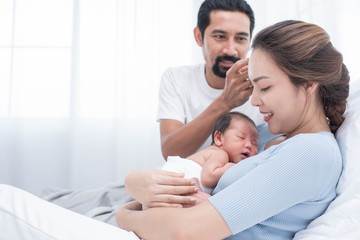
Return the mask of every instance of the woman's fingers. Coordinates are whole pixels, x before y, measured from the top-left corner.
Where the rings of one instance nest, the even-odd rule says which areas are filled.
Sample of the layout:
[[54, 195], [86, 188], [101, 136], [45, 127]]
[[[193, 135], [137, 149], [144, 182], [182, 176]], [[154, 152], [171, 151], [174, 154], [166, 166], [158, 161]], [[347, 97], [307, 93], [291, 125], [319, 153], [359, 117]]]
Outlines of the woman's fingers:
[[160, 170], [160, 175], [158, 178], [157, 184], [164, 185], [183, 186], [191, 186], [195, 185], [195, 181], [192, 179], [190, 179], [184, 178], [184, 173], [178, 173]]
[[135, 201], [131, 201], [131, 202], [125, 204], [121, 207], [128, 209], [129, 210], [142, 210], [142, 206], [139, 202]]
[[180, 195], [190, 194], [198, 192], [200, 190], [199, 187], [195, 186], [176, 186], [166, 185], [163, 185], [159, 186], [159, 193], [163, 194]]
[[199, 187], [195, 185], [195, 181], [192, 179], [186, 179], [183, 174], [158, 170], [148, 170], [145, 169], [134, 171], [128, 174], [125, 180], [125, 183], [128, 194], [141, 203], [148, 207], [161, 206], [167, 206], [169, 205], [175, 207], [181, 204], [193, 204], [194, 200], [192, 197], [181, 195], [187, 195], [195, 193], [199, 191]]
[[180, 207], [184, 204], [189, 205], [194, 205], [196, 202], [196, 198], [191, 196], [170, 195], [164, 194], [158, 194], [160, 195], [156, 195], [154, 199], [150, 204], [149, 202], [150, 207]]

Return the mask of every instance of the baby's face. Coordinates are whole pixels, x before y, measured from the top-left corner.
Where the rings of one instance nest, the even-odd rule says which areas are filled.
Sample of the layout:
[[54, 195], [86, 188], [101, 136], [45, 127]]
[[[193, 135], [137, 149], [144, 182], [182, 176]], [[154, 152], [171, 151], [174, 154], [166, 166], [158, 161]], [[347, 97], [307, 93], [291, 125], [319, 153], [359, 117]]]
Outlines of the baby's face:
[[222, 144], [222, 149], [228, 153], [230, 161], [236, 163], [237, 163], [244, 159], [257, 154], [258, 140], [258, 133], [256, 127], [244, 120], [234, 118], [231, 121], [229, 128], [223, 133], [222, 140], [223, 146]]

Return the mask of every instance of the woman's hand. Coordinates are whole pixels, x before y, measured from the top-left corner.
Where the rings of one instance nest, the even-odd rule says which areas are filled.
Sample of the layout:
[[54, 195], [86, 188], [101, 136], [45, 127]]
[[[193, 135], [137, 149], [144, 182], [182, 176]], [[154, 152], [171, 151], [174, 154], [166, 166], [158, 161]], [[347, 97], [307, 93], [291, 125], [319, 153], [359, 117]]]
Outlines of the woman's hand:
[[184, 208], [185, 207], [192, 207], [201, 203], [205, 201], [209, 198], [211, 197], [211, 195], [201, 191], [200, 191], [196, 193], [194, 193], [188, 196], [192, 196], [195, 200], [195, 203], [190, 205], [188, 204], [182, 204]]
[[181, 196], [184, 195], [190, 195], [199, 191], [199, 189], [195, 184], [195, 180], [184, 178], [184, 174], [177, 173], [160, 170], [148, 169], [141, 169], [130, 172], [126, 177], [125, 184], [127, 193], [139, 202], [147, 207], [182, 207], [182, 204], [189, 205], [194, 205], [197, 200], [194, 196]]
[[132, 201], [130, 202], [125, 204], [120, 207], [116, 212], [116, 221], [118, 226], [123, 229], [130, 231], [130, 229], [128, 229], [126, 216], [129, 213], [135, 211], [141, 211], [142, 209], [142, 204], [136, 201]]

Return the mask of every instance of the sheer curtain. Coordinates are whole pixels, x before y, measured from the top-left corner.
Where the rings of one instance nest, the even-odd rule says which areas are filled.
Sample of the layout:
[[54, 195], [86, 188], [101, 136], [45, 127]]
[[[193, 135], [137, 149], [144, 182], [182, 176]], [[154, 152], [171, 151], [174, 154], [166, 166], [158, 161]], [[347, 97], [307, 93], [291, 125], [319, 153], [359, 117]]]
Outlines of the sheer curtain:
[[161, 155], [159, 129], [156, 119], [159, 81], [162, 73], [166, 67], [194, 62], [193, 41], [191, 30], [195, 23], [194, 14], [201, 1], [161, 0], [154, 1], [142, 0], [61, 0], [2, 0], [0, 4], [0, 61], [1, 65], [0, 72], [0, 182], [15, 185], [32, 192], [37, 193], [46, 186], [54, 186], [79, 189], [97, 187], [115, 181], [123, 181], [126, 172], [139, 167], [158, 167], [164, 161]]
[[247, 0], [252, 6], [256, 16], [256, 25], [255, 32], [271, 24], [282, 20], [291, 19], [296, 19], [317, 24], [326, 30], [329, 34], [333, 45], [343, 54], [345, 63], [350, 71], [351, 81], [355, 81], [360, 79], [360, 70], [358, 57], [360, 53], [360, 47], [358, 40], [360, 37], [360, 32], [357, 27], [360, 23], [360, 16], [358, 13], [360, 10], [360, 1], [354, 0], [345, 0], [341, 1], [335, 0], [274, 0], [270, 1], [262, 0]]
[[[46, 186], [54, 186], [79, 189], [97, 187], [116, 181], [122, 182], [125, 174], [132, 169], [147, 167], [155, 168], [163, 163], [160, 147], [159, 127], [156, 118], [160, 77], [165, 68], [172, 66], [197, 63], [202, 61], [201, 51], [196, 45], [191, 32], [195, 25], [197, 11], [203, 0], [7, 0], [1, 0], [0, 6], [0, 182], [14, 185], [37, 194]], [[355, 42], [360, 36], [354, 23], [360, 23], [357, 13], [360, 8], [358, 1], [315, 0], [311, 1], [299, 0], [249, 0], [256, 14], [257, 22], [255, 32], [270, 24], [283, 19], [295, 18], [317, 23], [329, 32], [336, 47], [344, 53], [345, 60], [354, 78], [359, 78], [360, 74], [355, 58], [360, 54], [359, 45]]]

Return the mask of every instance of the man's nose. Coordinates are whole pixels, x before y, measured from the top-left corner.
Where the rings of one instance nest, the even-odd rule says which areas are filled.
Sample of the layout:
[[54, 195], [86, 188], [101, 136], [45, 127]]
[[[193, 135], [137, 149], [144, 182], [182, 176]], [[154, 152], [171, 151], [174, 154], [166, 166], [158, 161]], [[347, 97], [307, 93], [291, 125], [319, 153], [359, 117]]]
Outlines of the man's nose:
[[237, 57], [238, 55], [236, 48], [236, 46], [234, 41], [235, 40], [229, 39], [224, 43], [223, 52], [224, 55], [233, 56]]

